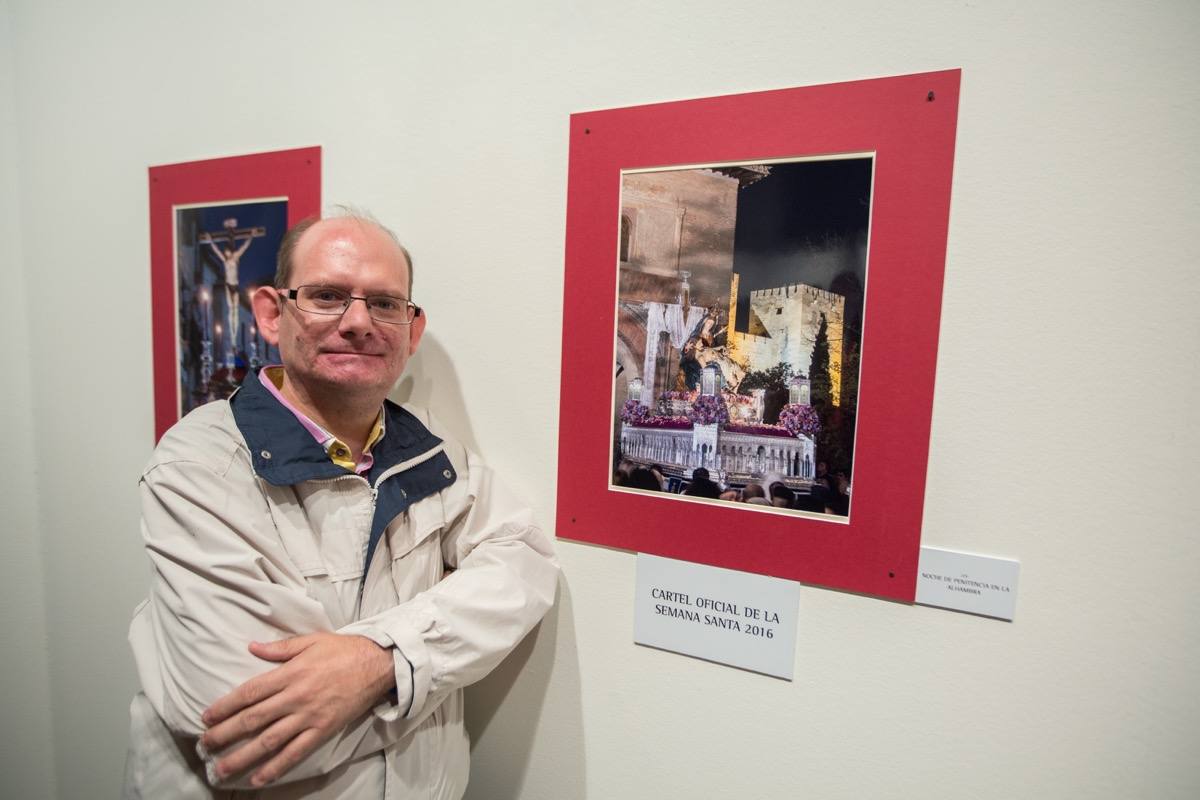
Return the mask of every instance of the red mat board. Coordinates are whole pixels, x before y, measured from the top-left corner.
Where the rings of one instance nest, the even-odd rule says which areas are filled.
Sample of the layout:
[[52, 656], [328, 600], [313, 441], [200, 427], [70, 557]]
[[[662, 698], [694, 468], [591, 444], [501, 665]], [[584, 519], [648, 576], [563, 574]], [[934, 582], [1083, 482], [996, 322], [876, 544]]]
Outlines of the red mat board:
[[[571, 116], [565, 273], [557, 534], [564, 538], [796, 580], [806, 583], [911, 602], [914, 598], [924, 496], [955, 139], [960, 71], [947, 71], [580, 113]], [[862, 318], [851, 502], [849, 517], [780, 512], [742, 504], [671, 497], [613, 487], [614, 411], [624, 398], [614, 396], [614, 351], [622, 227], [622, 180], [629, 170], [756, 163], [841, 155], [872, 157], [869, 242]]]
[[[321, 147], [295, 149], [149, 167], [151, 287], [154, 381], [154, 420], [156, 441], [181, 415], [180, 381], [181, 343], [186, 335], [182, 330], [177, 275], [177, 211], [182, 207], [213, 206], [248, 204], [258, 200], [286, 203], [286, 228], [307, 217], [320, 214]], [[260, 247], [253, 255], [261, 258]]]

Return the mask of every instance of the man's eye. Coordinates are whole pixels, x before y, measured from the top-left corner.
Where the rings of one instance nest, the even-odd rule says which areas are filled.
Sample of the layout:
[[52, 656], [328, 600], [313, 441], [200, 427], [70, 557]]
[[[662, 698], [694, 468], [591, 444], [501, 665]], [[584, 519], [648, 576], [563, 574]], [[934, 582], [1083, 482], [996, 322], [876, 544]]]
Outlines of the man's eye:
[[391, 312], [400, 309], [400, 302], [390, 297], [382, 296], [371, 298], [371, 306], [379, 310]]
[[339, 292], [329, 289], [319, 289], [312, 292], [312, 299], [319, 302], [325, 302], [332, 303], [341, 302], [345, 299]]

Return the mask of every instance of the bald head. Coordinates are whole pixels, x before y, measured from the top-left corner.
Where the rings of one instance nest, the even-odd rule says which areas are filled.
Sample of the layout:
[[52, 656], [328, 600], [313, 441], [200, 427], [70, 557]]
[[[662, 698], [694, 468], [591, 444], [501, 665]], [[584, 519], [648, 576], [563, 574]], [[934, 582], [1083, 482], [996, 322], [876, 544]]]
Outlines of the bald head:
[[314, 216], [305, 218], [286, 232], [281, 242], [277, 257], [277, 266], [273, 285], [279, 289], [295, 288], [290, 285], [295, 271], [296, 257], [301, 241], [311, 229], [318, 226], [322, 228], [341, 227], [347, 224], [354, 224], [375, 229], [387, 236], [399, 251], [407, 267], [407, 298], [411, 300], [413, 281], [413, 263], [410, 253], [400, 242], [394, 232], [385, 226], [368, 213], [339, 205], [333, 214], [324, 218], [319, 218]]

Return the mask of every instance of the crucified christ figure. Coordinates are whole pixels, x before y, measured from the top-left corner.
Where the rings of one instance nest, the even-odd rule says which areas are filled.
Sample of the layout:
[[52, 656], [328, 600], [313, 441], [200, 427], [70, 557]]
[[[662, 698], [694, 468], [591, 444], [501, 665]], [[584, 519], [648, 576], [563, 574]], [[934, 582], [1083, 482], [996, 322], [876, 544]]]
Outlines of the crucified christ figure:
[[[239, 267], [240, 261], [254, 239], [265, 235], [265, 229], [261, 227], [238, 228], [236, 218], [228, 218], [223, 221], [224, 231], [200, 234], [199, 243], [207, 243], [222, 266], [221, 274], [213, 287], [215, 296], [219, 289], [225, 300], [224, 331], [220, 359], [224, 366], [233, 368], [240, 331], [240, 306]], [[237, 244], [239, 239], [243, 240], [241, 244]]]
[[236, 290], [238, 283], [238, 265], [241, 257], [253, 241], [253, 235], [248, 235], [242, 245], [235, 252], [230, 246], [232, 242], [223, 247], [218, 247], [215, 240], [210, 236], [208, 243], [225, 268], [224, 281], [227, 287], [232, 287]]
[[223, 286], [227, 310], [226, 357], [227, 365], [231, 366], [233, 359], [231, 354], [236, 352], [236, 344], [239, 331], [240, 303], [238, 276], [238, 267], [240, 259], [253, 241], [253, 235], [247, 235], [243, 243], [235, 250], [231, 247], [235, 240], [231, 233], [228, 244], [220, 248], [211, 236], [208, 243], [224, 267], [224, 277]]

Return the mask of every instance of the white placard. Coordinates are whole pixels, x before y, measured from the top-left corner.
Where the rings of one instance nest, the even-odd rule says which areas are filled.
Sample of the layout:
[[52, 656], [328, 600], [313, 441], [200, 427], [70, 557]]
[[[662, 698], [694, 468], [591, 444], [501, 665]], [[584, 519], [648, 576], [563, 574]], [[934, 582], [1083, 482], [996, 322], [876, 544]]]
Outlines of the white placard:
[[918, 604], [940, 607], [1011, 621], [1014, 617], [1020, 564], [1017, 560], [971, 554], [923, 546], [920, 550], [916, 599]]
[[634, 642], [791, 680], [793, 673], [800, 584], [796, 582], [639, 553], [637, 562]]

